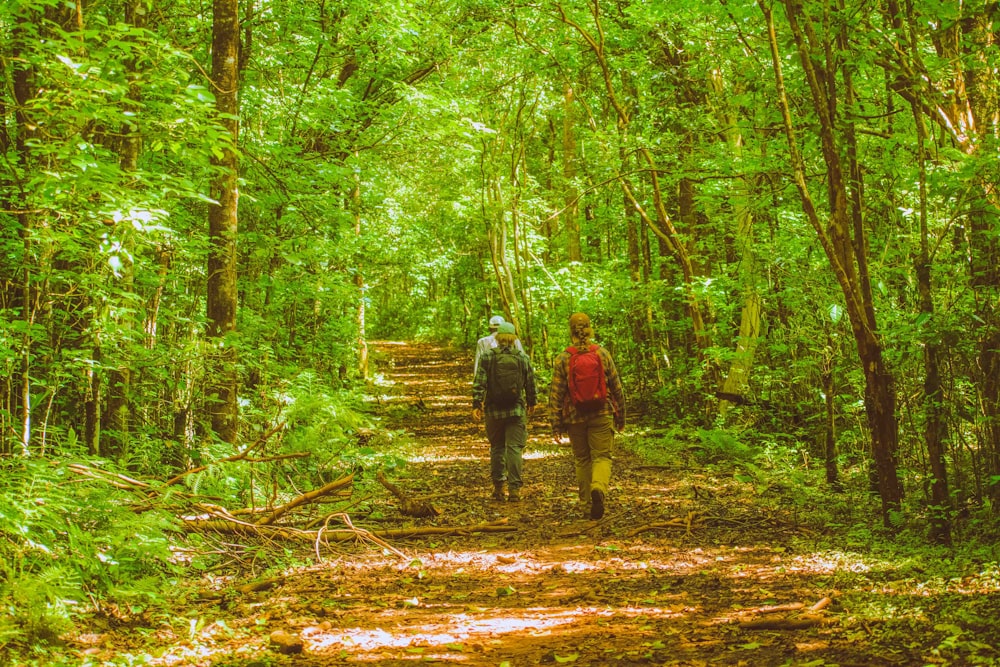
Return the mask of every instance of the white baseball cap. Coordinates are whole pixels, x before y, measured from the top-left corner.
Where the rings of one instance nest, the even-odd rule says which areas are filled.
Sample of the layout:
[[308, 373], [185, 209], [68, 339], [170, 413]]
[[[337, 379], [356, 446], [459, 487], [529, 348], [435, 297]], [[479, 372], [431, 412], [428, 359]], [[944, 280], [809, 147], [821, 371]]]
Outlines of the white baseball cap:
[[491, 329], [499, 327], [499, 325], [503, 324], [506, 320], [501, 316], [497, 315], [492, 317], [489, 321], [489, 326]]

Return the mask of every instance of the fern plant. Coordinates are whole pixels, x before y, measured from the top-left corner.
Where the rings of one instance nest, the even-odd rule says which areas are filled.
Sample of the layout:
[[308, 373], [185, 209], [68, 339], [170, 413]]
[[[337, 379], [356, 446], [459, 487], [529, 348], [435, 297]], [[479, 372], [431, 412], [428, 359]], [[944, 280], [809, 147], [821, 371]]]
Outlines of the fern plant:
[[[0, 648], [53, 639], [71, 628], [75, 615], [98, 606], [144, 607], [159, 602], [167, 580], [174, 574], [169, 545], [169, 533], [175, 524], [170, 516], [155, 510], [135, 514], [130, 496], [103, 481], [81, 477], [67, 463], [38, 458], [6, 461], [0, 474]], [[106, 462], [90, 461], [87, 465], [96, 466]]]

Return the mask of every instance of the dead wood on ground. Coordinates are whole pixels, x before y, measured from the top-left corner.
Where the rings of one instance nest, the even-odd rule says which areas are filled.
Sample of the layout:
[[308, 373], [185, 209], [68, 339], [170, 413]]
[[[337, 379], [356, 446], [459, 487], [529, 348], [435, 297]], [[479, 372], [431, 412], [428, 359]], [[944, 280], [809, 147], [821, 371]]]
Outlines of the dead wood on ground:
[[407, 496], [396, 486], [387, 480], [382, 471], [378, 470], [376, 477], [377, 481], [394, 495], [400, 502], [400, 511], [405, 515], [420, 518], [424, 518], [437, 516], [441, 513], [430, 504], [420, 500], [412, 499]]
[[[737, 624], [741, 628], [751, 630], [793, 630], [804, 629], [834, 623], [834, 619], [822, 613], [832, 602], [831, 597], [824, 597], [800, 614], [795, 614], [781, 618], [760, 618], [742, 621]], [[805, 608], [805, 604], [800, 602], [757, 608], [748, 612], [760, 615], [788, 611], [797, 611]]]

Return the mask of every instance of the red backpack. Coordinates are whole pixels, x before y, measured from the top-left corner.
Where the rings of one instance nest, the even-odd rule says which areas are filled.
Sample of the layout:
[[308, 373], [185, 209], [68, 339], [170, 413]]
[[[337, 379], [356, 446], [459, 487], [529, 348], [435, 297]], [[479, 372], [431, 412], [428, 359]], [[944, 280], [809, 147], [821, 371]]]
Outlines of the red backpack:
[[598, 411], [604, 407], [607, 399], [607, 389], [604, 368], [598, 352], [599, 346], [591, 345], [582, 351], [574, 347], [568, 347], [566, 351], [570, 354], [568, 366], [568, 384], [570, 397], [577, 411], [585, 413]]

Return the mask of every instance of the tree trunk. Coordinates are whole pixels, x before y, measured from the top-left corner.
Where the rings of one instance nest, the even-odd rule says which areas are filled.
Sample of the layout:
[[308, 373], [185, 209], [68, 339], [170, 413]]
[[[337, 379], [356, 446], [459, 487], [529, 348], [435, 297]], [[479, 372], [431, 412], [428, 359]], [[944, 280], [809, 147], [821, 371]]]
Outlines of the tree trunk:
[[[105, 405], [101, 421], [101, 430], [103, 434], [103, 454], [112, 456], [121, 452], [124, 444], [124, 433], [129, 429], [128, 398], [131, 386], [130, 354], [127, 345], [118, 344], [116, 351], [116, 362], [108, 373]], [[126, 58], [125, 65], [129, 87], [124, 106], [131, 115], [121, 129], [121, 138], [118, 150], [121, 169], [126, 174], [131, 174], [137, 169], [141, 143], [138, 121], [139, 116], [142, 112], [142, 95], [138, 65], [135, 58]], [[128, 0], [125, 6], [125, 23], [139, 30], [145, 28], [146, 4], [141, 0]], [[134, 291], [134, 273], [130, 262], [126, 268], [127, 272], [124, 291], [130, 293]], [[128, 332], [134, 329], [132, 315], [126, 315], [121, 327]]]
[[488, 234], [491, 262], [497, 284], [505, 319], [516, 324], [519, 316], [514, 280], [507, 258], [507, 231], [502, 208], [502, 197], [499, 184], [494, 181], [489, 186], [489, 205], [486, 210], [485, 214], [496, 216], [492, 222], [487, 219]]
[[925, 317], [924, 364], [925, 369], [924, 388], [924, 435], [931, 471], [931, 541], [942, 544], [951, 544], [951, 501], [948, 489], [947, 472], [944, 447], [947, 437], [947, 423], [943, 408], [944, 393], [942, 388], [939, 368], [940, 346], [938, 337], [934, 329], [934, 307], [932, 291], [930, 244], [928, 226], [926, 156], [925, 148], [926, 134], [923, 116], [915, 105], [913, 109], [918, 144], [919, 192], [919, 227], [920, 247], [916, 265], [921, 314]]
[[[363, 270], [361, 263], [361, 256], [359, 255], [354, 277], [354, 281], [357, 292], [358, 303], [356, 320], [358, 345], [357, 354], [358, 371], [361, 379], [367, 379], [369, 374], [369, 351], [367, 343], [366, 326], [366, 288]], [[354, 173], [354, 187], [351, 194], [351, 208], [354, 219], [354, 232], [360, 248], [362, 232], [360, 174]]]
[[[34, 219], [27, 193], [19, 182], [15, 209], [23, 248], [20, 294], [22, 320], [26, 323], [21, 343], [19, 376], [20, 448], [22, 456], [30, 456], [32, 406], [30, 374], [33, 342], [31, 332], [35, 319], [36, 303], [31, 262], [33, 247], [33, 231]], [[37, 135], [37, 124], [29, 117], [27, 109], [34, 90], [34, 72], [31, 64], [34, 60], [29, 53], [32, 29], [28, 26], [38, 20], [34, 12], [25, 11], [13, 27], [11, 33], [12, 54], [11, 61], [15, 110], [15, 148], [18, 166], [22, 174], [29, 174], [32, 167], [29, 144]]]
[[835, 490], [841, 490], [837, 460], [836, 442], [835, 399], [836, 385], [834, 372], [835, 368], [832, 340], [828, 339], [828, 345], [824, 353], [821, 379], [824, 396], [825, 417], [824, 432], [824, 453], [826, 477], [827, 483]]
[[823, 69], [822, 59], [831, 49], [817, 47], [808, 17], [797, 15], [801, 8], [792, 0], [785, 1], [786, 14], [812, 98], [814, 111], [819, 120], [820, 143], [827, 170], [827, 189], [830, 208], [826, 227], [821, 221], [807, 184], [804, 160], [800, 154], [782, 71], [782, 64], [773, 17], [767, 2], [760, 0], [759, 5], [766, 19], [776, 85], [795, 181], [805, 214], [823, 247], [834, 275], [843, 293], [865, 379], [865, 406], [882, 507], [883, 524], [887, 527], [895, 526], [903, 498], [895, 460], [898, 432], [895, 389], [892, 377], [885, 365], [871, 305], [859, 283], [857, 262], [864, 266], [865, 247], [863, 238], [851, 240], [848, 206], [849, 197], [841, 166], [841, 154], [837, 139], [835, 119], [836, 107], [835, 99], [823, 83], [835, 81], [831, 71]]
[[[751, 198], [750, 185], [743, 175], [734, 179], [729, 198], [735, 220], [736, 258], [739, 268], [738, 284], [744, 293], [735, 355], [722, 385], [722, 396], [742, 396], [746, 391], [760, 333], [762, 305], [757, 283], [757, 263], [754, 238], [754, 217], [751, 208]], [[743, 137], [737, 124], [737, 119], [725, 99], [725, 83], [719, 70], [714, 70], [711, 77], [712, 90], [719, 107], [717, 116], [732, 159], [739, 166], [743, 160]], [[729, 401], [721, 400], [719, 407], [720, 414], [724, 416], [729, 406]]]
[[563, 214], [566, 237], [567, 259], [572, 262], [582, 262], [581, 235], [579, 216], [578, 198], [575, 182], [577, 173], [576, 166], [576, 145], [575, 132], [574, 93], [572, 87], [567, 85], [564, 92], [563, 143], [563, 163], [564, 197], [565, 205]]
[[217, 175], [212, 178], [211, 196], [214, 201], [209, 207], [209, 249], [207, 288], [208, 337], [213, 348], [208, 384], [208, 409], [213, 432], [224, 442], [235, 443], [238, 437], [237, 356], [233, 341], [226, 338], [236, 330], [237, 297], [236, 282], [236, 264], [238, 185], [238, 160], [236, 149], [238, 134], [238, 75], [239, 25], [237, 0], [213, 0], [212, 77], [216, 99], [217, 120], [228, 132], [228, 142], [219, 155], [213, 154], [212, 166]]

